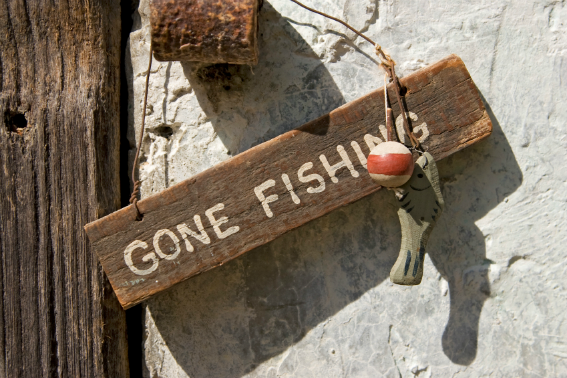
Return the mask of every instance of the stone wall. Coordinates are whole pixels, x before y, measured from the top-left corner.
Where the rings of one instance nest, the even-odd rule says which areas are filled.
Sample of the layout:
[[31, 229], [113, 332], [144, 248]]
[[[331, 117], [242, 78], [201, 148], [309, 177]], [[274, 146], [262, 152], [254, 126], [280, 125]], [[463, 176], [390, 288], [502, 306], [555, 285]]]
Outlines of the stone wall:
[[[430, 239], [422, 285], [415, 287], [394, 286], [389, 280], [389, 272], [400, 246], [400, 230], [393, 193], [384, 190], [312, 222], [225, 265], [183, 283], [145, 303], [144, 365], [146, 377], [513, 377], [567, 377], [566, 311], [567, 168], [567, 5], [565, 1], [457, 0], [309, 0], [308, 4], [346, 20], [382, 45], [397, 62], [400, 77], [454, 53], [463, 59], [484, 98], [495, 128], [491, 137], [439, 163], [446, 209]], [[150, 85], [147, 127], [140, 170], [143, 197], [158, 192], [251, 147], [286, 132], [382, 85], [383, 73], [377, 68], [372, 46], [342, 26], [300, 8], [288, 0], [266, 0], [260, 14], [260, 63], [254, 67], [154, 61]], [[130, 99], [130, 145], [139, 131], [149, 48], [148, 0], [142, 0], [135, 18], [127, 53]]]

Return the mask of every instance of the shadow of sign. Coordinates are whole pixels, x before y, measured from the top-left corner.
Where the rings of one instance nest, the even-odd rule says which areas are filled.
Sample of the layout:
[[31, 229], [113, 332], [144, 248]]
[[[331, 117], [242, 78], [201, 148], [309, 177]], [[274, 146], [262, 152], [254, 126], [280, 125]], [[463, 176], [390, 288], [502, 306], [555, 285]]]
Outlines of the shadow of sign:
[[[373, 362], [377, 369], [386, 370], [395, 365], [390, 352], [386, 352], [390, 324], [383, 314], [391, 304], [376, 286], [389, 282], [389, 272], [397, 257], [401, 236], [395, 200], [391, 192], [383, 190], [307, 224], [218, 268], [191, 279], [146, 302], [155, 329], [181, 368], [191, 377], [241, 376], [253, 371], [263, 362], [281, 355], [292, 346], [303, 341], [309, 332], [326, 332], [319, 325], [341, 317], [347, 307], [361, 306], [358, 316], [374, 328], [359, 336], [346, 319], [340, 327], [335, 327], [336, 337], [324, 340], [326, 344], [304, 348], [319, 350], [318, 359], [327, 364], [342, 364], [338, 359], [342, 348], [358, 348], [363, 337], [380, 340]], [[345, 102], [332, 77], [306, 42], [268, 3], [264, 3], [260, 18], [260, 63], [252, 70], [247, 66], [184, 64], [184, 72], [194, 89], [200, 104], [224, 144], [234, 155], [330, 111]], [[494, 129], [491, 137], [439, 163], [446, 208], [433, 233], [428, 248], [430, 259], [448, 284], [450, 296], [450, 315], [441, 340], [444, 354], [455, 363], [468, 366], [474, 359], [477, 351], [479, 319], [483, 304], [490, 295], [485, 237], [474, 223], [501, 202], [521, 184], [522, 175], [509, 145], [488, 105]], [[407, 302], [391, 310], [398, 314], [423, 305], [418, 302]]]

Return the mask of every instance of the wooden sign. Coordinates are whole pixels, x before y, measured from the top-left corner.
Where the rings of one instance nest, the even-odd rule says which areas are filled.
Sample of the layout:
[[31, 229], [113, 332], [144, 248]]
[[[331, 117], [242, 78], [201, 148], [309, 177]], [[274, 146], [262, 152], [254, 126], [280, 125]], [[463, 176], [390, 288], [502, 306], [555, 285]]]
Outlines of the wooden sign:
[[[383, 89], [379, 89], [295, 130], [291, 131], [238, 155], [160, 193], [137, 202], [144, 219], [138, 222], [132, 205], [87, 225], [85, 229], [122, 306], [128, 308], [177, 283], [227, 262], [250, 250], [273, 240], [284, 233], [381, 189], [370, 178], [366, 169], [366, 157], [373, 146], [385, 140]], [[414, 132], [424, 147], [438, 161], [489, 135], [492, 129], [491, 122], [469, 73], [459, 57], [452, 55], [437, 63], [401, 79], [401, 83], [407, 90], [405, 97]], [[389, 92], [398, 132], [404, 140], [402, 121], [392, 87]]]

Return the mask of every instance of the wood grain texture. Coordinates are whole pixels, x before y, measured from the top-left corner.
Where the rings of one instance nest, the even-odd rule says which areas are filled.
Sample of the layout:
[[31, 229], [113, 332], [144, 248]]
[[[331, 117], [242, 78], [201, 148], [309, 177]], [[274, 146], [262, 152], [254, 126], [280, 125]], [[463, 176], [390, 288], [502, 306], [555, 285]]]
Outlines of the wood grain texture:
[[91, 252], [83, 225], [120, 208], [119, 160], [120, 6], [119, 1], [77, 1], [1, 0], [0, 5], [0, 253], [1, 260], [0, 279], [0, 377], [128, 377], [127, 346], [125, 316], [101, 267]]
[[[130, 206], [86, 226], [89, 237], [122, 305], [127, 308], [183, 280], [222, 264], [293, 229], [380, 189], [370, 178], [365, 167], [365, 156], [370, 152], [367, 142], [387, 131], [384, 125], [383, 90], [379, 89], [299, 128], [253, 148], [158, 194], [140, 201], [138, 205], [145, 218], [137, 223], [134, 209]], [[405, 99], [412, 118], [414, 130], [425, 148], [438, 160], [458, 151], [490, 134], [492, 126], [476, 88], [462, 61], [455, 55], [400, 80], [407, 89]], [[187, 227], [200, 236], [201, 240], [191, 236], [184, 239], [177, 226]], [[213, 214], [212, 220], [205, 214], [217, 204], [223, 204], [223, 209]], [[328, 168], [342, 161], [346, 166], [329, 175]], [[125, 256], [131, 256], [131, 266], [144, 272], [136, 275], [127, 264]], [[389, 88], [391, 107], [397, 109], [393, 88]], [[221, 217], [228, 218], [215, 232], [214, 222]], [[232, 234], [223, 238], [217, 236], [218, 232], [228, 232]], [[126, 250], [136, 240], [135, 249]], [[202, 222], [203, 231], [197, 230]], [[324, 179], [325, 190], [321, 184]]]

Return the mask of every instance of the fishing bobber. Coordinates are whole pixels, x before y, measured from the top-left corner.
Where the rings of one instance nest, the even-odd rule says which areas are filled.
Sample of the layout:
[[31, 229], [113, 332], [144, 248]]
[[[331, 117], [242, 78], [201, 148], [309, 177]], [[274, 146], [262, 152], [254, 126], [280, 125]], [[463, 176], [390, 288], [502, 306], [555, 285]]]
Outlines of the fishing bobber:
[[390, 188], [400, 186], [406, 183], [410, 178], [413, 172], [414, 164], [411, 151], [401, 143], [389, 141], [381, 143], [372, 149], [367, 161], [367, 168], [371, 178], [381, 186]]

